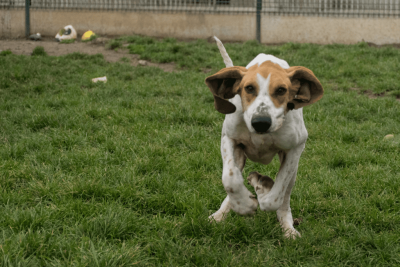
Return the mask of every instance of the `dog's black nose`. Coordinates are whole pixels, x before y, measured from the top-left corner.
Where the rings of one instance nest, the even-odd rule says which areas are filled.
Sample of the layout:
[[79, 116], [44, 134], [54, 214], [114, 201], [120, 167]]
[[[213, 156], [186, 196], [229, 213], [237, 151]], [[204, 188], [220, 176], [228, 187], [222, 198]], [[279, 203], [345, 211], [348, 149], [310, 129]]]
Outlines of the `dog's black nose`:
[[251, 121], [251, 123], [253, 127], [256, 131], [258, 133], [266, 133], [267, 131], [270, 127], [272, 123], [271, 118], [269, 117], [253, 117]]

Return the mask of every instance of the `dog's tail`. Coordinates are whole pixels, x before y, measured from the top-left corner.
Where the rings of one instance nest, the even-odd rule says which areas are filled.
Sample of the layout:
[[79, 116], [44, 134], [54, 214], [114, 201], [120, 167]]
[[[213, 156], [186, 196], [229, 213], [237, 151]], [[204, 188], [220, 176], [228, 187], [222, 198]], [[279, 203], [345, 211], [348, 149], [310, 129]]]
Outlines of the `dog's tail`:
[[216, 41], [220, 52], [226, 66], [227, 67], [232, 67], [234, 66], [232, 61], [227, 52], [224, 46], [220, 40], [215, 36], [214, 37], [214, 38]]

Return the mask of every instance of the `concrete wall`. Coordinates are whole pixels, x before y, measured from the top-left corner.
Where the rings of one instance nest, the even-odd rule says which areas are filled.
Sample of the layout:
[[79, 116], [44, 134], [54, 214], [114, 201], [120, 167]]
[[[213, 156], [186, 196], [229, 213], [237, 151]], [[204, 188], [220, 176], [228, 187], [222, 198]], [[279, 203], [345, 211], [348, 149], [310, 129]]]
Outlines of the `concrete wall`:
[[[184, 38], [192, 39], [197, 38], [207, 38], [214, 35], [225, 41], [243, 41], [255, 39], [256, 20], [254, 15], [198, 14], [177, 13], [173, 14], [163, 13], [105, 12], [85, 11], [31, 10], [31, 33], [39, 32], [45, 36], [53, 36], [65, 25], [72, 24], [80, 35], [85, 31], [90, 29], [101, 35], [118, 35], [141, 34], [150, 36]], [[323, 17], [287, 16], [274, 16], [262, 15], [262, 30], [261, 34], [263, 43], [305, 42], [323, 44], [337, 43], [352, 44], [362, 41], [372, 42], [377, 44], [400, 43], [400, 19], [390, 18], [345, 18]], [[25, 32], [25, 19], [23, 10], [0, 10], [0, 37], [7, 38], [23, 37]]]
[[299, 16], [293, 17], [286, 16], [282, 17], [276, 16], [262, 17], [262, 43], [269, 43], [293, 42], [306, 43], [329, 44], [335, 43], [352, 44], [362, 41], [371, 42], [379, 45], [386, 44], [400, 43], [400, 19], [392, 18], [354, 18], [332, 17], [303, 17]]

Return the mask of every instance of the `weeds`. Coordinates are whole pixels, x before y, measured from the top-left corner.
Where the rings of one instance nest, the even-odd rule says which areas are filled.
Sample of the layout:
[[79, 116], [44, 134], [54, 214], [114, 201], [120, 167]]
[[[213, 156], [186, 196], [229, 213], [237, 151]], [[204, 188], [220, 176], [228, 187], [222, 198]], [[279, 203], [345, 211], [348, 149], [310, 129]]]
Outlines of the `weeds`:
[[33, 51], [32, 54], [32, 56], [47, 56], [47, 54], [44, 49], [44, 47], [40, 46], [36, 46]]
[[13, 54], [11, 50], [5, 50], [0, 52], [0, 56], [5, 56]]
[[109, 49], [114, 50], [122, 47], [122, 42], [121, 42], [117, 40], [112, 40], [105, 46]]

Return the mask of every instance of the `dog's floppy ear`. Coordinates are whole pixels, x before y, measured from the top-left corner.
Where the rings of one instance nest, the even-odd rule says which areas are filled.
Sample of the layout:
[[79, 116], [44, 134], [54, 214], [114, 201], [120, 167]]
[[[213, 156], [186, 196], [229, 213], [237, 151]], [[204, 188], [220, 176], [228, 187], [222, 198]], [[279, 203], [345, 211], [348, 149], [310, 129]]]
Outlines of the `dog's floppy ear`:
[[286, 70], [290, 79], [292, 83], [292, 87], [290, 89], [290, 100], [288, 103], [288, 109], [297, 109], [314, 103], [322, 98], [324, 90], [321, 84], [317, 78], [310, 69], [300, 66], [291, 67]]
[[226, 114], [234, 113], [236, 111], [236, 107], [233, 104], [226, 100], [234, 97], [238, 93], [239, 85], [243, 77], [247, 71], [246, 67], [235, 66], [233, 67], [225, 68], [221, 70], [215, 74], [206, 78], [205, 82], [214, 96], [214, 101], [215, 109], [221, 113]]

